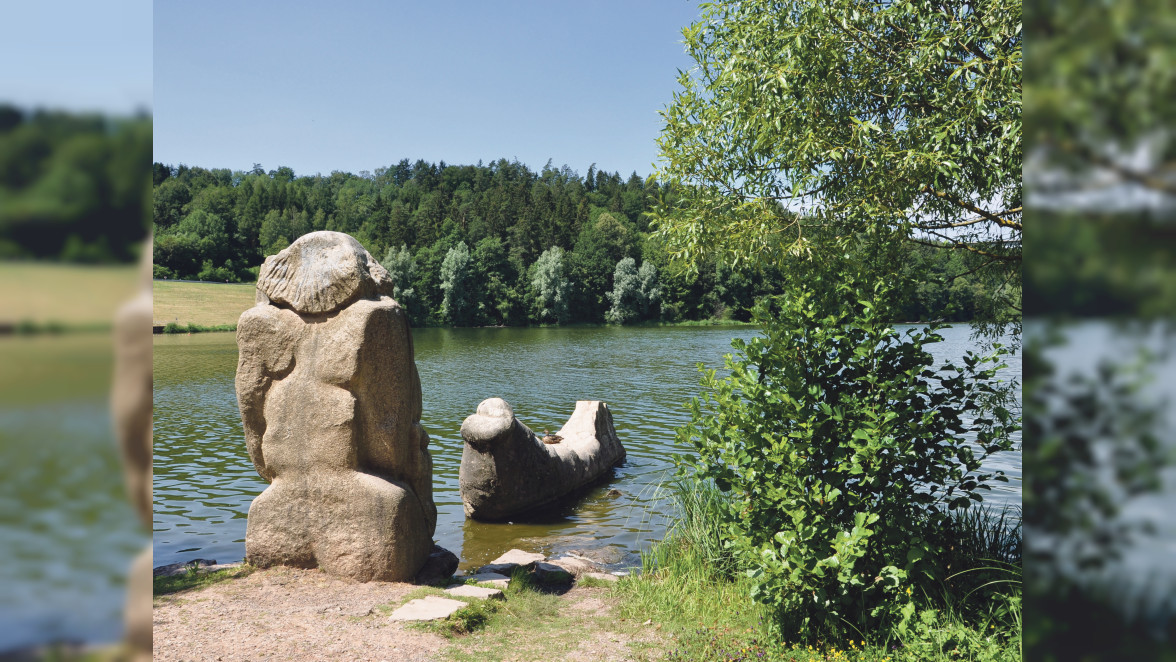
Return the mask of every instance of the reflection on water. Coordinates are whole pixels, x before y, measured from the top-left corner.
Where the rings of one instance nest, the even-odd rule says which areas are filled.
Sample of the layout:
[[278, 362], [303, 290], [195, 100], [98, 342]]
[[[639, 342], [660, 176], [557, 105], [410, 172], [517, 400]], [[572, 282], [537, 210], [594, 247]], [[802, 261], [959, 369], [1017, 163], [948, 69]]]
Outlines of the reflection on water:
[[[424, 399], [423, 423], [430, 434], [434, 468], [434, 495], [438, 509], [437, 543], [459, 554], [464, 568], [484, 564], [512, 547], [548, 554], [612, 546], [623, 564], [633, 562], [635, 554], [663, 536], [671, 518], [657, 486], [674, 471], [673, 455], [687, 450], [675, 440], [674, 430], [689, 419], [684, 404], [698, 392], [697, 362], [718, 368], [734, 337], [750, 338], [756, 331], [746, 327], [602, 328], [486, 329], [415, 329], [414, 340]], [[245, 516], [251, 500], [266, 487], [248, 459], [233, 388], [237, 349], [232, 334], [155, 337], [155, 494], [154, 548], [156, 565], [199, 558], [233, 561], [244, 557]], [[463, 445], [459, 432], [462, 421], [487, 397], [502, 397], [512, 404], [519, 419], [533, 429], [558, 429], [572, 412], [575, 401], [593, 399], [607, 401], [628, 459], [609, 479], [527, 521], [487, 524], [465, 520], [459, 493], [458, 472]], [[991, 464], [1008, 472], [1011, 483], [996, 487], [994, 502], [1020, 504], [1020, 454], [1010, 453]], [[930, 347], [940, 361], [959, 356], [972, 345], [967, 326], [944, 330], [946, 342]], [[1008, 373], [1019, 378], [1019, 362]]]

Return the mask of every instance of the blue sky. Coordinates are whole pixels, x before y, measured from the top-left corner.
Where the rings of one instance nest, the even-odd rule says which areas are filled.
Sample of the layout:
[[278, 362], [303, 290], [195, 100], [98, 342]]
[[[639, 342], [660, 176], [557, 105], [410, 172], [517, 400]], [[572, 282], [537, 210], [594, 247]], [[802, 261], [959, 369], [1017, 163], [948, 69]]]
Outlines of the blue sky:
[[662, 124], [657, 112], [672, 100], [678, 69], [692, 65], [682, 48], [680, 30], [697, 16], [697, 3], [682, 0], [567, 2], [157, 2], [154, 7], [154, 159], [165, 163], [248, 169], [256, 162], [268, 169], [287, 164], [298, 173], [374, 170], [405, 158], [461, 164], [513, 157], [537, 170], [549, 159], [584, 173], [592, 162], [610, 171], [649, 173], [657, 156], [655, 141]]
[[150, 0], [59, 0], [52, 2], [5, 2], [0, 23], [0, 98], [0, 102], [12, 103], [25, 108], [39, 107], [127, 115], [152, 106], [152, 6]]

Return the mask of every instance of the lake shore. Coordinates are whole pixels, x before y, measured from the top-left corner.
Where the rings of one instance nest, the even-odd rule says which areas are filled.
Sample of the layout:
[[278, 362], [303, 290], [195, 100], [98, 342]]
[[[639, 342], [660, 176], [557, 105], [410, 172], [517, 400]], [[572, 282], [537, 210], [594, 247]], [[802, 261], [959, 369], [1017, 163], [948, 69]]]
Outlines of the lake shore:
[[319, 570], [276, 567], [253, 572], [209, 586], [155, 597], [153, 605], [154, 660], [274, 660], [319, 659], [434, 661], [447, 659], [617, 661], [657, 659], [665, 635], [653, 624], [644, 625], [617, 615], [618, 600], [607, 586], [575, 586], [562, 592], [541, 592], [528, 588], [508, 591], [505, 603], [479, 630], [458, 636], [436, 625], [417, 625], [389, 620], [389, 614], [409, 600], [440, 591], [402, 583], [380, 582], [361, 583], [325, 574]]

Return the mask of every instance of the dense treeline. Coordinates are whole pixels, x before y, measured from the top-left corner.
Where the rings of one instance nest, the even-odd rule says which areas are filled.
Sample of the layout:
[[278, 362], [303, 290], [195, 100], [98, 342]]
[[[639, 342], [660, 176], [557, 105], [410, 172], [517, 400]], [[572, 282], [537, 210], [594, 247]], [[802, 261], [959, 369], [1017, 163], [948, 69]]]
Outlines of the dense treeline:
[[[747, 320], [757, 298], [780, 291], [785, 274], [771, 271], [754, 277], [712, 259], [690, 273], [671, 269], [664, 247], [649, 231], [646, 211], [655, 198], [673, 198], [675, 192], [633, 173], [626, 178], [590, 167], [586, 175], [549, 164], [537, 173], [514, 160], [463, 166], [405, 161], [371, 172], [299, 176], [285, 166], [267, 172], [258, 164], [249, 172], [154, 164], [155, 277], [237, 282], [254, 280], [261, 262], [307, 232], [332, 229], [353, 235], [390, 270], [398, 284], [397, 296], [416, 324], [470, 325], [666, 321], [717, 319]], [[911, 319], [970, 319], [977, 282], [950, 277], [963, 270], [949, 252], [912, 245], [907, 272], [931, 277], [912, 290], [903, 312]]]
[[1026, 264], [1024, 285], [1027, 310], [1032, 316], [1083, 317], [1133, 317], [1156, 318], [1171, 317], [1176, 309], [1176, 270], [1171, 257], [1172, 247], [1176, 241], [1176, 221], [1169, 212], [1151, 214], [1138, 212], [1110, 213], [1054, 211], [1040, 214], [1040, 227], [1028, 239], [1031, 251], [1040, 258]]
[[152, 124], [149, 117], [121, 118], [43, 110], [25, 111], [11, 105], [0, 105], [0, 258], [51, 258], [74, 262], [108, 262], [133, 260], [144, 235], [150, 192], [147, 170], [152, 146]]

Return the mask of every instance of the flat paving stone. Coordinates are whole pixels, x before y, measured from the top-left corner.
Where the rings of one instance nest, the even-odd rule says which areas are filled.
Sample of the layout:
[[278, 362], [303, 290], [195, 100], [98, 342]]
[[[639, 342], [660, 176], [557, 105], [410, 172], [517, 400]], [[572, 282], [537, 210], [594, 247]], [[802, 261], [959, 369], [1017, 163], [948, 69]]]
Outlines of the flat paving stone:
[[484, 583], [491, 584], [501, 589], [505, 589], [509, 585], [511, 578], [505, 575], [497, 573], [486, 572], [462, 577], [463, 580], [472, 580], [477, 583]]
[[448, 594], [463, 597], [468, 597], [480, 599], [505, 599], [502, 589], [492, 588], [468, 585], [458, 585], [444, 590]]
[[412, 600], [396, 610], [389, 616], [389, 620], [396, 621], [419, 621], [436, 620], [446, 618], [468, 604], [463, 601], [435, 596], [428, 596], [424, 598]]

